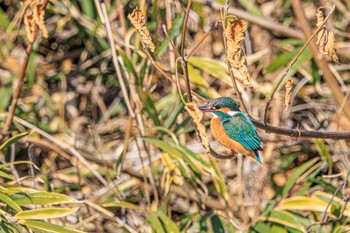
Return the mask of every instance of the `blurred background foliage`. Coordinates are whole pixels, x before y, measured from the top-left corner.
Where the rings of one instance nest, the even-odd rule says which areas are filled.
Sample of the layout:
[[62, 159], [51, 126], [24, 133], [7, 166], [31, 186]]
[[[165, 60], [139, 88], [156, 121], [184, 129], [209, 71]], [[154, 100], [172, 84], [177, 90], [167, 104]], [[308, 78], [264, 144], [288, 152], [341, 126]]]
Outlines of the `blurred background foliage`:
[[[49, 35], [46, 40], [39, 34], [31, 53], [11, 130], [0, 146], [0, 216], [0, 232], [160, 232], [343, 232], [350, 231], [349, 180], [350, 157], [349, 141], [294, 138], [272, 134], [258, 130], [264, 144], [263, 166], [249, 158], [238, 157], [231, 160], [217, 160], [207, 155], [198, 141], [189, 117], [180, 99], [176, 85], [165, 78], [153, 65], [144, 52], [140, 40], [127, 17], [135, 7], [139, 7], [147, 20], [147, 26], [156, 48], [152, 55], [158, 65], [175, 79], [176, 53], [169, 42], [169, 37], [179, 53], [186, 1], [144, 1], [104, 0], [115, 42], [118, 59], [133, 113], [128, 110], [113, 64], [105, 29], [93, 0], [51, 0], [46, 7], [45, 22]], [[304, 44], [300, 28], [292, 9], [292, 1], [240, 0], [230, 4], [230, 9], [243, 11], [259, 20], [250, 24], [244, 44], [250, 73], [255, 87], [253, 91], [237, 82], [251, 116], [262, 120], [267, 99], [284, 69]], [[310, 130], [350, 131], [349, 119], [342, 114], [320, 72], [310, 51], [306, 49], [288, 75], [294, 82], [292, 108], [284, 113], [284, 89], [277, 93], [269, 112], [269, 122], [274, 125]], [[0, 0], [0, 125], [4, 124], [28, 44], [26, 31], [20, 19], [24, 1]], [[188, 60], [192, 90], [207, 99], [222, 96], [236, 97], [227, 69], [221, 28], [211, 33]], [[349, 1], [302, 1], [304, 10], [312, 28], [316, 23], [316, 8], [335, 4], [335, 11], [327, 25], [336, 35], [336, 46], [341, 65], [329, 64], [344, 95], [349, 96], [350, 82]], [[220, 0], [205, 2], [197, 0], [192, 3], [186, 35], [185, 52], [191, 51], [215, 22], [220, 21], [220, 8], [225, 2]], [[263, 22], [273, 22], [293, 31], [295, 36], [264, 26]], [[211, 145], [219, 152], [227, 151], [212, 140]], [[161, 28], [166, 25], [168, 38]], [[180, 83], [185, 84], [180, 70]], [[209, 116], [204, 125], [209, 126]]]

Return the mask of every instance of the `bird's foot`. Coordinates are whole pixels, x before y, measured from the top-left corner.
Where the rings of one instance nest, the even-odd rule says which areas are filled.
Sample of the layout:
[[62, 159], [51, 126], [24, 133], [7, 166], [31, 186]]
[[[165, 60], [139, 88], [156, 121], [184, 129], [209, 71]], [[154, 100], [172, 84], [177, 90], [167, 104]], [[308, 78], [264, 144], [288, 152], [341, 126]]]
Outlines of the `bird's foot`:
[[235, 151], [231, 149], [230, 150], [227, 154], [229, 156], [236, 156], [238, 153]]

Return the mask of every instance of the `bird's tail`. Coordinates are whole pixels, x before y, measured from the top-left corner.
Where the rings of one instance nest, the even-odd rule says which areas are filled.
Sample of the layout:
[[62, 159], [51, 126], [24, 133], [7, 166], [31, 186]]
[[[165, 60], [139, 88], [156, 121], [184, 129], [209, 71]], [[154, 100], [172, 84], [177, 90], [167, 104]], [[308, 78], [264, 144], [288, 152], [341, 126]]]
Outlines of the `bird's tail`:
[[261, 164], [262, 164], [262, 161], [259, 154], [258, 150], [254, 150], [254, 153], [258, 162]]

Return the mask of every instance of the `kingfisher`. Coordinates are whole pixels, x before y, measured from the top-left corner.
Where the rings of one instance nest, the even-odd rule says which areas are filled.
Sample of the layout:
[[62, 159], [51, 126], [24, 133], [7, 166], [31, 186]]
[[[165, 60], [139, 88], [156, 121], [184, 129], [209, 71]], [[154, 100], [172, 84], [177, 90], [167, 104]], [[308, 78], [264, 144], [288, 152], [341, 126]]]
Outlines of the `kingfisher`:
[[211, 120], [211, 130], [216, 140], [226, 147], [230, 149], [229, 155], [236, 155], [238, 152], [244, 155], [249, 156], [257, 160], [261, 164], [263, 164], [258, 151], [261, 150], [262, 151], [260, 138], [255, 127], [248, 117], [243, 113], [240, 110], [236, 101], [231, 98], [227, 97], [221, 97], [216, 99], [210, 100], [206, 106], [199, 107], [200, 110], [204, 112], [210, 112], [213, 116]]

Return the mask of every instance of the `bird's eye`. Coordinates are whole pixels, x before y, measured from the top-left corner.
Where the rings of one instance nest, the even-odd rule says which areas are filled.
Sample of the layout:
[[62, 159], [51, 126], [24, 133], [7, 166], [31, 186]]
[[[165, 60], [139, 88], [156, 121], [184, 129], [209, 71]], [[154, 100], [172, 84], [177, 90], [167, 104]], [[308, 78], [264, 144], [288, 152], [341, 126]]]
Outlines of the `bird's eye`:
[[213, 107], [216, 109], [220, 109], [220, 107], [221, 106], [217, 105]]

